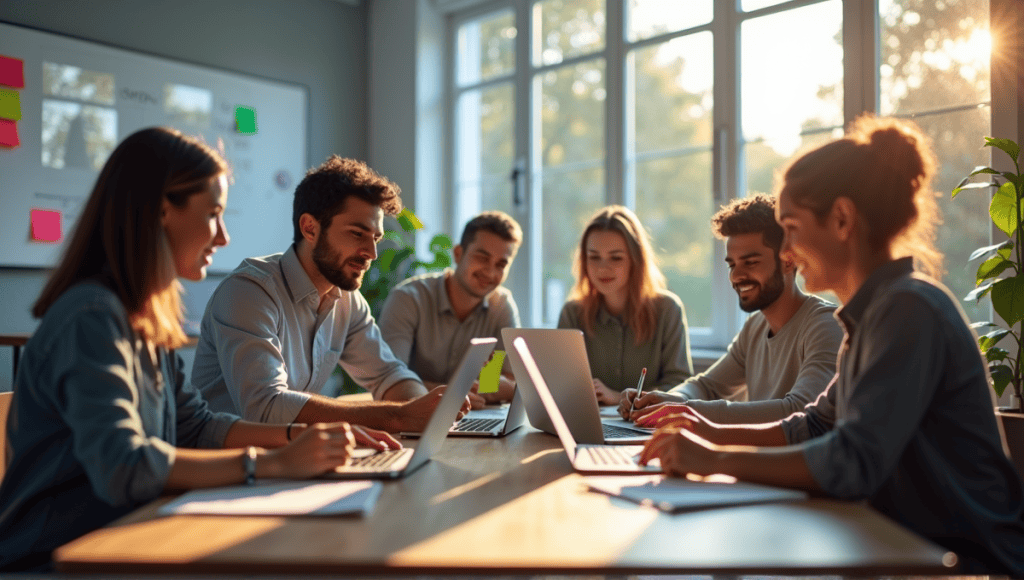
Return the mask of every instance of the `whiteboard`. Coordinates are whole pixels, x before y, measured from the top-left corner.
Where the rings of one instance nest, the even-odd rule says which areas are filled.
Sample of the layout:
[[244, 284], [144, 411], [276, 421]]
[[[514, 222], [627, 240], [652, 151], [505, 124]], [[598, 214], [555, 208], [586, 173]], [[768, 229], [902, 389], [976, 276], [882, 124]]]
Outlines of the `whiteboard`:
[[[291, 212], [294, 189], [307, 168], [307, 118], [308, 92], [306, 87], [190, 64], [0, 22], [0, 60], [0, 71], [14, 59], [23, 61], [24, 87], [0, 86], [0, 111], [6, 110], [9, 118], [12, 90], [20, 104], [21, 119], [13, 122], [21, 145], [12, 148], [0, 145], [0, 266], [46, 268], [54, 266], [106, 159], [122, 139], [138, 129], [155, 125], [170, 126], [186, 134], [203, 137], [212, 146], [222, 140], [224, 153], [234, 173], [224, 218], [231, 244], [219, 250], [210, 271], [230, 272], [243, 258], [285, 251], [292, 239]], [[240, 133], [236, 124], [236, 109], [240, 106], [255, 111], [255, 134]]]

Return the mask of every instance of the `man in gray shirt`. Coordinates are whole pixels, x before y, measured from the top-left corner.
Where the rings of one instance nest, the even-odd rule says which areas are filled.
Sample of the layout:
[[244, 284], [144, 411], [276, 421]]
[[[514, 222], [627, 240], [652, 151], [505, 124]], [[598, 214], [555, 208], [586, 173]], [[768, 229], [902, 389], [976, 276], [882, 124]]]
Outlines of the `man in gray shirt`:
[[[346, 421], [389, 431], [421, 431], [440, 398], [440, 388], [429, 393], [418, 377], [396, 358], [382, 338], [366, 301], [357, 290], [371, 261], [377, 257], [376, 245], [383, 236], [383, 215], [396, 215], [402, 208], [399, 187], [360, 162], [333, 156], [320, 167], [310, 170], [296, 189], [293, 211], [294, 243], [285, 253], [247, 259], [215, 289], [204, 314], [191, 379], [214, 410], [234, 413], [254, 422], [303, 423]], [[353, 403], [321, 395], [330, 375], [339, 364], [378, 401]]]
[[[494, 337], [498, 339], [498, 350], [502, 349], [501, 328], [519, 326], [518, 310], [511, 293], [501, 285], [506, 278], [522, 239], [521, 227], [513, 218], [500, 211], [489, 211], [479, 214], [465, 225], [459, 244], [453, 250], [456, 268], [417, 276], [404, 281], [391, 291], [382, 309], [379, 321], [381, 333], [397, 358], [406, 363], [428, 387], [449, 382], [472, 337]], [[475, 407], [481, 407], [485, 403], [511, 399], [515, 384], [509, 370], [501, 374], [497, 393], [470, 394]]]
[[739, 297], [741, 309], [752, 314], [729, 346], [727, 352], [706, 371], [665, 392], [650, 391], [636, 400], [634, 411], [630, 415], [630, 405], [636, 393], [635, 389], [627, 389], [620, 400], [620, 414], [633, 420], [652, 411], [654, 405], [684, 404], [716, 423], [760, 423], [783, 419], [816, 399], [836, 373], [836, 358], [843, 334], [833, 316], [835, 306], [815, 296], [804, 294], [796, 284], [794, 264], [781, 261], [779, 255], [784, 232], [775, 219], [776, 196], [759, 194], [734, 201], [713, 216], [712, 225], [716, 236], [726, 240], [726, 259], [730, 272], [730, 280]]

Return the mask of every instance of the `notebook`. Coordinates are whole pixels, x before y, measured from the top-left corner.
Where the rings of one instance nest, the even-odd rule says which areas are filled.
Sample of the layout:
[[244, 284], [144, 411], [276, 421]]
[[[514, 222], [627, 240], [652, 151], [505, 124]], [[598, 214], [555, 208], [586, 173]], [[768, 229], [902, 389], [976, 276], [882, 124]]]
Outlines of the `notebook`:
[[520, 337], [513, 340], [513, 351], [518, 355], [525, 373], [529, 378], [532, 387], [548, 414], [558, 436], [573, 467], [577, 472], [592, 474], [647, 474], [661, 472], [660, 463], [656, 460], [647, 465], [641, 466], [637, 461], [643, 446], [633, 445], [577, 444], [553, 397], [541, 372], [538, 368], [524, 339]]
[[275, 481], [258, 482], [250, 486], [233, 486], [191, 491], [160, 507], [158, 511], [159, 515], [173, 515], [192, 514], [281, 516], [304, 515], [326, 516], [343, 515], [366, 515], [373, 509], [381, 488], [381, 482], [371, 481], [331, 482], [317, 481]]
[[588, 479], [586, 483], [591, 490], [619, 497], [644, 505], [650, 505], [668, 513], [733, 506], [804, 500], [808, 498], [808, 494], [802, 491], [742, 482], [699, 482], [686, 479], [654, 476], [639, 480], [635, 477]]
[[[638, 427], [620, 418], [602, 417], [593, 388], [593, 381], [582, 330], [574, 329], [528, 329], [506, 328], [502, 330], [503, 343], [509, 345], [517, 338], [523, 338], [528, 346], [538, 367], [541, 371], [570, 430], [577, 441], [584, 444], [639, 444], [649, 439], [654, 430]], [[508, 353], [519, 390], [523, 390], [523, 398], [529, 422], [535, 427], [551, 434], [556, 434], [552, 421], [533, 388], [516, 351], [512, 349]]]
[[493, 338], [472, 338], [470, 347], [463, 356], [458, 369], [430, 418], [415, 451], [408, 448], [378, 452], [372, 450], [360, 449], [350, 465], [340, 466], [334, 471], [320, 477], [331, 479], [392, 479], [402, 477], [426, 463], [438, 450], [456, 419], [463, 403], [480, 371], [495, 347], [497, 340]]

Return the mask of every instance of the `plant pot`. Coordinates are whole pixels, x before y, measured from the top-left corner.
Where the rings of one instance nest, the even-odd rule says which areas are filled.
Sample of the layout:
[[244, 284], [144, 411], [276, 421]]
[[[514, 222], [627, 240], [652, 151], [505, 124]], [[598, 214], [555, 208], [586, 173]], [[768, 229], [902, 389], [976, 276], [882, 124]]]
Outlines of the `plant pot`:
[[1010, 457], [1020, 474], [1024, 477], [1024, 413], [1003, 408], [996, 408], [996, 414], [1000, 421], [1006, 438], [1008, 448], [1010, 453]]

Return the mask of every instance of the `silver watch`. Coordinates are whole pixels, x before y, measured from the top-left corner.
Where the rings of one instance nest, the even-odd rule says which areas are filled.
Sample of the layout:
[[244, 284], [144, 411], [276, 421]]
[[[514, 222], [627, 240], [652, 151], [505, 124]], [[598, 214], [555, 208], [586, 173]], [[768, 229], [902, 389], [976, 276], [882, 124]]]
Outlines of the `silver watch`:
[[257, 448], [253, 446], [248, 446], [245, 450], [243, 457], [243, 461], [245, 482], [246, 485], [252, 485], [255, 483]]

